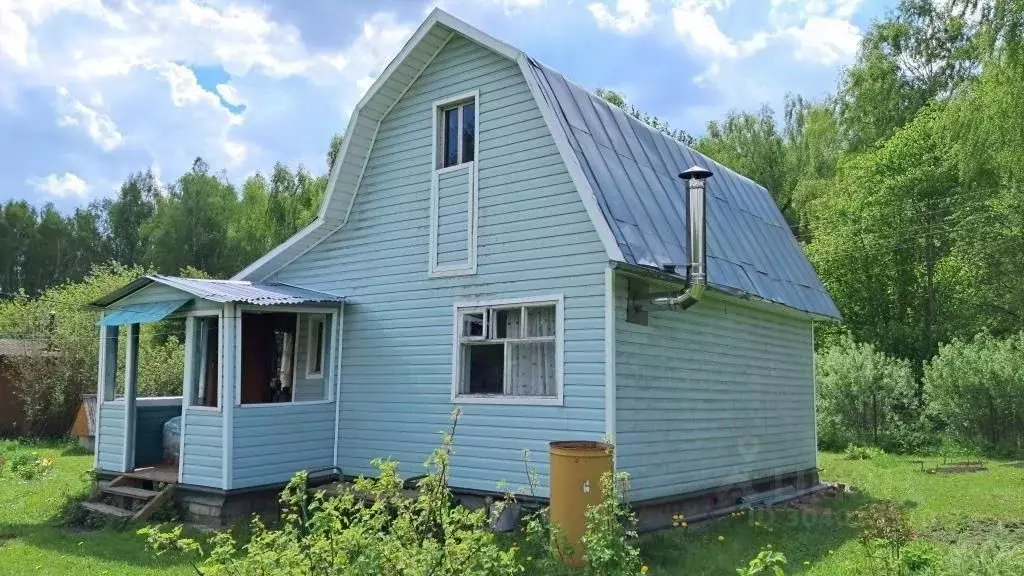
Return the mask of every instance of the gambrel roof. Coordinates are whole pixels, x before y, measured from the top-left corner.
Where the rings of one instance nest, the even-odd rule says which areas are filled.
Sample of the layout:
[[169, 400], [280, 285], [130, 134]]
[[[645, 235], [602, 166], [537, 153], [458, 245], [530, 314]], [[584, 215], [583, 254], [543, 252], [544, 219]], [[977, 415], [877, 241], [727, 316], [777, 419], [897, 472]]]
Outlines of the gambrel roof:
[[731, 294], [773, 302], [820, 317], [840, 318], [838, 311], [765, 188], [651, 128], [516, 49], [436, 8], [353, 110], [340, 155], [332, 169], [325, 199], [317, 220], [237, 275], [238, 279], [263, 280], [319, 243], [345, 224], [381, 121], [454, 34], [459, 34], [518, 63], [611, 261], [662, 271], [666, 265], [686, 265], [685, 182], [676, 177], [681, 170], [696, 164], [707, 166], [716, 174], [708, 183], [707, 224], [708, 286]]

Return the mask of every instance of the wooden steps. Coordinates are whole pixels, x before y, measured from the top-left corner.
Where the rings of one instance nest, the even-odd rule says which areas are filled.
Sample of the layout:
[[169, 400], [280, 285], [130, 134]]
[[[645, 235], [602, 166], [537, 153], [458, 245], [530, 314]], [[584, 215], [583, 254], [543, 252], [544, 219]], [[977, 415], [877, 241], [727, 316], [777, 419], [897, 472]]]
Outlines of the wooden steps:
[[98, 483], [88, 501], [83, 503], [83, 507], [90, 512], [108, 518], [121, 520], [144, 521], [150, 518], [157, 509], [172, 497], [176, 484], [172, 482], [161, 482], [155, 479], [152, 474], [128, 473], [117, 477], [108, 483]]
[[113, 486], [101, 489], [104, 494], [112, 494], [132, 498], [139, 500], [148, 501], [158, 495], [158, 492], [141, 488], [130, 486]]
[[91, 512], [105, 516], [124, 519], [131, 518], [134, 514], [133, 512], [122, 508], [100, 502], [86, 502], [81, 505], [86, 509]]

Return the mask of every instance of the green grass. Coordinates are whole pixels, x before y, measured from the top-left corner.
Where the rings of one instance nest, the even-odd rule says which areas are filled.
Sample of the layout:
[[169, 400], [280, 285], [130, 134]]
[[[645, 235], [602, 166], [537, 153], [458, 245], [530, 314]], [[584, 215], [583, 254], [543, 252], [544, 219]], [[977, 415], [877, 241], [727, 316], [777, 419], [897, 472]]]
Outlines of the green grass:
[[[642, 552], [652, 575], [729, 575], [769, 544], [789, 557], [788, 574], [840, 576], [866, 574], [866, 559], [846, 514], [867, 503], [890, 499], [905, 506], [922, 542], [941, 552], [954, 545], [968, 546], [992, 540], [1024, 545], [1024, 470], [993, 462], [985, 472], [949, 475], [921, 473], [912, 458], [886, 456], [864, 461], [847, 461], [840, 455], [822, 454], [820, 460], [824, 479], [856, 485], [858, 492], [826, 502], [813, 510], [781, 509], [748, 513], [690, 528], [658, 533], [643, 537]], [[84, 496], [91, 483], [86, 473], [92, 466], [92, 456], [79, 454], [69, 444], [47, 443], [29, 445], [0, 440], [0, 454], [9, 460], [17, 453], [32, 452], [55, 458], [51, 472], [30, 481], [19, 480], [7, 471], [0, 473], [0, 575], [104, 575], [179, 576], [194, 574], [188, 565], [166, 558], [154, 558], [132, 529], [79, 530], [60, 527], [59, 518], [66, 501]], [[1000, 522], [1019, 521], [1016, 531], [1008, 530]], [[940, 461], [930, 458], [926, 464], [931, 467]]]
[[59, 517], [66, 502], [86, 495], [91, 482], [86, 473], [92, 468], [93, 456], [76, 450], [73, 445], [49, 442], [28, 444], [0, 440], [0, 454], [10, 461], [17, 453], [36, 452], [42, 457], [48, 456], [54, 459], [52, 470], [42, 476], [27, 481], [19, 479], [7, 470], [0, 473], [0, 576], [51, 575], [70, 575], [81, 576], [108, 575], [171, 576], [194, 574], [189, 566], [162, 559], [156, 559], [145, 549], [143, 540], [130, 529], [77, 530], [58, 527]]
[[[918, 536], [915, 546], [931, 549], [940, 557], [948, 553], [952, 546], [971, 546], [990, 541], [1024, 546], [1024, 470], [998, 462], [987, 462], [988, 471], [959, 474], [929, 474], [921, 471], [914, 458], [887, 455], [870, 460], [850, 461], [837, 454], [823, 453], [819, 460], [823, 480], [846, 483], [856, 487], [857, 491], [844, 497], [825, 500], [814, 510], [781, 509], [751, 512], [705, 524], [696, 529], [679, 529], [650, 535], [643, 539], [642, 551], [653, 575], [669, 574], [706, 575], [732, 574], [768, 544], [787, 555], [789, 562], [787, 574], [834, 576], [870, 574], [870, 567], [847, 514], [863, 505], [884, 500], [896, 502], [905, 508]], [[925, 467], [933, 467], [942, 460], [929, 458]]]

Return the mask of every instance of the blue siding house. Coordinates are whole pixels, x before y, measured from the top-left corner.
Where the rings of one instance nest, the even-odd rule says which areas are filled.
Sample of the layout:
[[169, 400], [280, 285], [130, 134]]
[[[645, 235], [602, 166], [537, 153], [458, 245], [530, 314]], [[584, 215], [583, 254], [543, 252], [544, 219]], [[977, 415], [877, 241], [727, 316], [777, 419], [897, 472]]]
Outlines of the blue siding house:
[[129, 472], [138, 468], [137, 423], [150, 408], [133, 396], [131, 361], [120, 396], [111, 369], [119, 325], [135, 326], [171, 315], [187, 317], [186, 382], [180, 403], [183, 423], [176, 481], [185, 486], [232, 491], [279, 486], [298, 470], [338, 466], [344, 475], [373, 474], [372, 458], [395, 458], [406, 476], [416, 475], [458, 407], [461, 412], [450, 481], [457, 489], [481, 493], [527, 486], [522, 451], [529, 450], [542, 480], [539, 497], [547, 496], [548, 442], [559, 440], [613, 440], [617, 467], [632, 474], [633, 501], [659, 501], [786, 475], [815, 473], [813, 321], [837, 319], [838, 312], [765, 188], [639, 122], [528, 56], [438, 9], [433, 11], [352, 112], [318, 219], [229, 281], [147, 277], [97, 302], [104, 310], [99, 391], [102, 400], [96, 468], [103, 473]]

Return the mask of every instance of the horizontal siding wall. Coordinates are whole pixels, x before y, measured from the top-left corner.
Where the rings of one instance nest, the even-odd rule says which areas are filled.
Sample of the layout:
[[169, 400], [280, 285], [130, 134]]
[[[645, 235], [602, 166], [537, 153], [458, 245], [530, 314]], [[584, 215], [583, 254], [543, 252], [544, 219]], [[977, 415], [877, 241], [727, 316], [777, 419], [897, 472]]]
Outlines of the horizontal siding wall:
[[125, 422], [125, 406], [123, 402], [111, 403], [101, 403], [100, 410], [100, 419], [96, 445], [98, 453], [98, 465], [99, 469], [110, 471], [122, 471], [123, 465]]
[[[347, 225], [276, 275], [277, 280], [346, 296], [341, 371], [340, 462], [346, 474], [374, 474], [370, 459], [393, 457], [406, 477], [424, 472], [422, 464], [450, 424], [454, 302], [561, 294], [565, 296], [564, 406], [464, 405], [456, 434], [451, 481], [456, 487], [494, 491], [504, 479], [509, 490], [528, 486], [521, 451], [529, 449], [542, 481], [541, 495], [547, 495], [548, 441], [567, 439], [600, 439], [604, 433], [604, 273], [608, 258], [517, 65], [458, 36], [445, 47], [382, 123]], [[475, 275], [428, 279], [432, 163], [432, 103], [479, 89], [479, 162], [478, 267]]]
[[299, 405], [277, 404], [270, 406], [246, 407], [236, 407], [234, 411], [232, 489], [287, 482], [297, 471], [330, 467], [333, 463], [333, 455], [335, 404], [327, 403]]
[[460, 167], [439, 175], [438, 184], [437, 235], [436, 239], [437, 253], [437, 265], [442, 266], [454, 266], [469, 267], [469, 241], [470, 195], [472, 171], [470, 166]]
[[616, 278], [617, 443], [619, 468], [631, 473], [632, 499], [639, 500], [669, 496], [816, 467], [811, 321], [778, 315], [745, 305], [711, 297], [683, 312], [649, 308], [648, 327], [625, 322], [627, 280]]
[[186, 408], [183, 433], [185, 442], [182, 466], [182, 483], [217, 488], [222, 487], [223, 469], [223, 416], [221, 412], [194, 408]]

